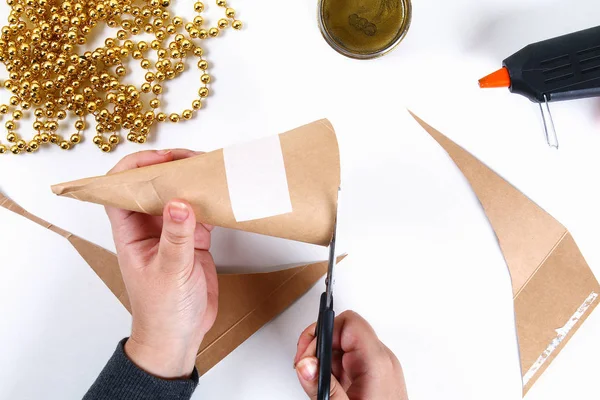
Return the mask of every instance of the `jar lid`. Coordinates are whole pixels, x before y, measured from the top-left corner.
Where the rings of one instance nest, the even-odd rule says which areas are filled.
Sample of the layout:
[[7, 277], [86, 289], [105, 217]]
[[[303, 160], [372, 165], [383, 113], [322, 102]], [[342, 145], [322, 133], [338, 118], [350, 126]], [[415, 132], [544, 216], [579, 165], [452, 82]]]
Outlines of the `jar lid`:
[[406, 34], [410, 24], [412, 11], [410, 0], [320, 0], [319, 7], [319, 26], [324, 37], [331, 47], [340, 53], [351, 58], [364, 59], [370, 59], [384, 55], [400, 43]]

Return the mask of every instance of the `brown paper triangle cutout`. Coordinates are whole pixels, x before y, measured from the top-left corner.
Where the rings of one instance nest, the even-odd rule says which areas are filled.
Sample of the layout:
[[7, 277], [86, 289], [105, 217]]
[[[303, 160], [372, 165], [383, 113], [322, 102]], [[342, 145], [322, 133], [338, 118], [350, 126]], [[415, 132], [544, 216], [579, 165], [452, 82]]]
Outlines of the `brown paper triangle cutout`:
[[[205, 337], [197, 356], [196, 365], [201, 375], [209, 370], [268, 322], [283, 311], [313, 286], [327, 272], [327, 262], [325, 261], [268, 273], [238, 274], [218, 274], [220, 294], [218, 315], [214, 325]], [[116, 255], [105, 249], [55, 226], [28, 212], [0, 192], [0, 206], [5, 208], [43, 226], [67, 239], [129, 312], [131, 312], [129, 300], [119, 267]], [[340, 256], [338, 262], [345, 257]]]
[[480, 202], [496, 235], [511, 276], [524, 394], [527, 392], [593, 310], [599, 303], [600, 286], [568, 230], [561, 224], [518, 190], [465, 150], [415, 115], [410, 113], [415, 119], [446, 151], [467, 179]]

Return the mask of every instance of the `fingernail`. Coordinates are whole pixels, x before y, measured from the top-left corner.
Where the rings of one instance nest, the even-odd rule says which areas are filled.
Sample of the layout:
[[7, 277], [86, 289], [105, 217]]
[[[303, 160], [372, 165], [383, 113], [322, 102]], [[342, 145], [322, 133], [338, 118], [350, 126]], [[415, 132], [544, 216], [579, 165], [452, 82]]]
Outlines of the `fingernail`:
[[307, 381], [311, 381], [314, 380], [317, 374], [317, 368], [318, 368], [316, 359], [312, 357], [308, 357], [301, 360], [296, 364], [296, 368], [299, 372], [303, 379]]
[[168, 211], [170, 216], [174, 221], [178, 222], [182, 222], [186, 220], [189, 216], [189, 212], [188, 208], [186, 204], [180, 202], [174, 201], [169, 204], [169, 209]]
[[155, 152], [158, 153], [156, 154], [163, 156], [169, 155], [171, 152], [171, 150], [159, 150]]

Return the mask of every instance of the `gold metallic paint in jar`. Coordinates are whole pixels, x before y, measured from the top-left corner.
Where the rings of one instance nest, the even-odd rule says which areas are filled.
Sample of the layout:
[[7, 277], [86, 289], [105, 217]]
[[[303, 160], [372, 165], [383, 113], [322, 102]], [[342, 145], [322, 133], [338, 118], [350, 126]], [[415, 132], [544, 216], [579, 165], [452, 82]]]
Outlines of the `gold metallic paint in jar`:
[[319, 0], [318, 19], [320, 29], [325, 39], [332, 48], [345, 56], [358, 59], [370, 59], [382, 56], [397, 46], [405, 36], [409, 28], [412, 14], [411, 0]]

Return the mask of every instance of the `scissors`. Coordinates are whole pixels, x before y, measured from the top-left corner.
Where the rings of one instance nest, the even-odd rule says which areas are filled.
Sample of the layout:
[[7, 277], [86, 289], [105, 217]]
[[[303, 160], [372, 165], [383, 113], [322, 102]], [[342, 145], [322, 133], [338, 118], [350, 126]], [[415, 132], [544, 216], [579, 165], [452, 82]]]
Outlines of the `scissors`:
[[334, 224], [333, 235], [329, 247], [329, 260], [326, 281], [326, 290], [321, 294], [319, 313], [315, 333], [317, 340], [316, 356], [319, 361], [318, 400], [329, 400], [332, 368], [332, 347], [335, 313], [333, 307], [333, 270], [336, 262], [335, 253], [337, 222], [337, 214]]

